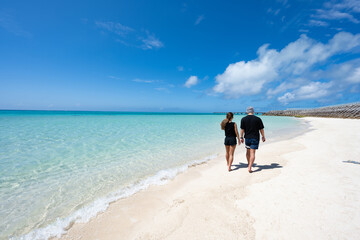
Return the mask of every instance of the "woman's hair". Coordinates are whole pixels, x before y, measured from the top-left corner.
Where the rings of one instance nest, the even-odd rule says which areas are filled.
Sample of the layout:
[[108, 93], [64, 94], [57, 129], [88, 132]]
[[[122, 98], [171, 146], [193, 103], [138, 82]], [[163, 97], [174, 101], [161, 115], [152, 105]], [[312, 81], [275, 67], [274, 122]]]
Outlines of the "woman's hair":
[[225, 119], [222, 121], [220, 125], [221, 125], [221, 129], [224, 130], [225, 130], [225, 127], [228, 122], [233, 118], [233, 114], [232, 112], [228, 112]]

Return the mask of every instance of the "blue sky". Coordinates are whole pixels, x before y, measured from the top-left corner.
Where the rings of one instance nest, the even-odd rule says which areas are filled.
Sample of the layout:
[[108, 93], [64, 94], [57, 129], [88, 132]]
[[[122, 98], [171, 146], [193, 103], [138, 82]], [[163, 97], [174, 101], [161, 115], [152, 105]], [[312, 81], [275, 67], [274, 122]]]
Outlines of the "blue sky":
[[225, 1], [120, 1], [67, 1], [63, 0], [45, 1], [15, 1], [1, 0], [0, 9], [0, 109], [94, 110], [204, 112], [221, 111], [243, 111], [250, 104], [260, 111], [291, 108], [314, 107], [360, 101], [360, 0], [320, 1], [301, 0]]

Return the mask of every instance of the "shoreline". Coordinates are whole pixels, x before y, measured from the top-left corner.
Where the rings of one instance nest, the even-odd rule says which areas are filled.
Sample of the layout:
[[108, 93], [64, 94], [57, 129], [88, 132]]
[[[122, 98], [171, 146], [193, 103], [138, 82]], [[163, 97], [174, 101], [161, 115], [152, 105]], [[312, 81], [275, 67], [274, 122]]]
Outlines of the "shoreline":
[[[225, 165], [223, 161], [224, 159], [224, 152], [215, 159], [209, 160], [195, 166], [190, 165], [188, 169], [176, 175], [175, 178], [169, 180], [166, 184], [161, 186], [155, 185], [151, 185], [146, 189], [140, 191], [128, 197], [116, 200], [115, 202], [111, 202], [108, 208], [104, 211], [97, 214], [95, 218], [90, 219], [90, 221], [85, 223], [76, 223], [70, 226], [65, 234], [60, 237], [60, 239], [71, 239], [75, 236], [83, 235], [79, 231], [87, 225], [91, 225], [93, 229], [94, 222], [97, 222], [105, 216], [111, 215], [111, 212], [116, 212], [120, 211], [119, 208], [123, 208], [131, 202], [138, 201], [141, 206], [149, 204], [143, 202], [145, 198], [150, 199], [154, 197], [154, 195], [158, 197], [162, 191], [168, 192], [172, 192], [172, 189], [177, 188], [172, 185], [178, 186], [181, 185], [185, 186], [195, 179], [204, 171], [209, 171], [209, 169], [218, 169], [220, 165]], [[283, 135], [274, 139], [274, 141], [270, 143], [261, 143], [261, 148], [266, 147], [271, 147], [271, 145], [291, 139], [297, 136], [305, 134], [310, 131], [308, 122], [302, 119], [302, 123], [305, 127], [300, 130], [302, 131], [295, 131], [289, 135]], [[122, 225], [127, 229], [136, 227], [131, 225], [137, 225], [136, 220], [134, 223], [134, 219], [144, 218], [144, 212], [140, 212], [140, 216], [134, 216], [130, 217], [126, 220], [122, 220]], [[245, 149], [243, 144], [237, 147], [234, 164], [241, 158], [241, 162], [244, 164]], [[281, 157], [279, 159], [282, 165], [275, 163], [273, 165], [265, 166], [264, 169], [269, 168], [273, 168], [279, 173], [279, 169], [283, 167], [286, 163], [285, 161], [280, 159]], [[153, 210], [157, 206], [161, 210], [160, 202], [154, 200], [153, 206], [149, 208]], [[244, 165], [238, 164], [239, 165], [232, 168], [238, 168], [230, 173], [234, 175], [238, 169], [244, 168]], [[122, 231], [118, 232], [122, 237], [129, 234], [127, 230], [124, 232]], [[175, 205], [183, 203], [181, 199], [179, 200], [173, 200]], [[224, 172], [220, 176], [225, 176], [229, 173]], [[91, 237], [87, 234], [86, 238]], [[152, 193], [157, 192], [156, 195]], [[264, 179], [260, 181], [266, 181]], [[167, 205], [171, 205], [169, 202]], [[150, 212], [156, 212], [155, 210]], [[102, 239], [102, 237], [98, 236]]]
[[[309, 155], [314, 137], [320, 134], [333, 135], [328, 130], [346, 121], [346, 133], [351, 134], [352, 130], [347, 128], [360, 126], [359, 120], [350, 120], [307, 118], [311, 125], [310, 131], [291, 139], [261, 145], [256, 160], [257, 165], [253, 174], [248, 174], [244, 160], [244, 150], [242, 145], [236, 150], [234, 163], [240, 162], [231, 173], [227, 173], [223, 155], [216, 159], [189, 169], [163, 186], [151, 186], [144, 191], [139, 192], [130, 197], [113, 202], [106, 211], [99, 214], [87, 223], [75, 223], [61, 239], [72, 239], [81, 237], [87, 239], [112, 239], [116, 238], [129, 239], [220, 239], [271, 239], [287, 239], [291, 236], [300, 239], [314, 235], [321, 239], [326, 239], [330, 236], [340, 237], [344, 234], [352, 239], [360, 233], [360, 229], [353, 225], [360, 219], [360, 211], [355, 202], [359, 200], [360, 192], [356, 188], [360, 184], [348, 178], [347, 183], [351, 185], [343, 187], [336, 183], [336, 180], [345, 178], [344, 172], [352, 173], [351, 178], [357, 179], [355, 166], [341, 162], [327, 163], [328, 172], [317, 169], [303, 172], [297, 168], [308, 168], [303, 157]], [[348, 193], [348, 187], [353, 191], [350, 201], [345, 199], [346, 208], [341, 207], [343, 202], [331, 195], [337, 192]], [[323, 146], [318, 154], [326, 155], [317, 163], [321, 165], [328, 160], [327, 146]], [[327, 179], [334, 174], [334, 166], [341, 169], [329, 186], [321, 178]], [[313, 182], [308, 186], [304, 186], [300, 180], [306, 181], [315, 177], [322, 180]], [[349, 227], [347, 221], [349, 213], [353, 215], [354, 224]], [[357, 149], [346, 157], [352, 160], [359, 153]], [[328, 151], [342, 152], [340, 148], [333, 147]], [[289, 197], [292, 193], [299, 199], [304, 198], [299, 205], [299, 200]], [[316, 194], [329, 196], [327, 202]], [[312, 205], [325, 210], [319, 211], [311, 207]], [[326, 213], [327, 206], [332, 210], [331, 214]], [[360, 138], [355, 132], [350, 137]], [[314, 219], [309, 219], [305, 214], [310, 214]], [[333, 153], [332, 158], [338, 159], [337, 155]], [[319, 184], [328, 192], [323, 192]], [[303, 192], [297, 193], [298, 187]], [[304, 216], [299, 218], [295, 213]], [[309, 157], [306, 162], [313, 160]], [[309, 194], [303, 196], [307, 190]], [[311, 221], [317, 223], [312, 226]], [[311, 184], [317, 185], [315, 189]], [[335, 184], [335, 189], [330, 189]], [[300, 229], [305, 226], [305, 231]], [[277, 184], [282, 187], [276, 188]], [[336, 217], [332, 216], [336, 212]]]
[[[0, 239], [6, 238], [19, 239], [46, 239], [52, 236], [57, 236], [75, 222], [84, 222], [107, 208], [108, 203], [125, 195], [129, 196], [134, 192], [132, 188], [143, 180], [151, 179], [160, 182], [164, 175], [158, 171], [172, 172], [194, 160], [202, 159], [215, 153], [223, 153], [223, 133], [217, 125], [224, 116], [183, 116], [153, 117], [143, 116], [114, 118], [105, 116], [95, 117], [46, 117], [35, 118], [19, 114], [15, 116], [1, 118], [8, 130], [4, 131], [2, 140], [14, 138], [10, 148], [5, 147], [3, 152], [2, 159], [18, 159], [18, 161], [6, 161], [1, 180], [6, 184], [10, 176], [9, 184], [18, 183], [5, 188], [1, 196], [4, 200], [4, 207], [0, 214], [5, 217], [0, 227], [2, 230]], [[271, 133], [279, 129], [292, 126], [297, 130], [300, 121], [295, 119], [272, 117], [266, 117], [265, 124], [269, 128], [267, 134], [268, 139], [272, 138]], [[132, 132], [139, 137], [137, 141], [129, 135], [127, 122], [131, 119], [131, 125], [146, 121], [148, 128], [137, 133]], [[172, 130], [174, 137], [170, 142], [167, 138]], [[17, 151], [15, 147], [20, 144], [23, 151]], [[30, 138], [34, 132], [39, 132], [36, 138]], [[38, 197], [34, 203], [33, 199], [34, 193]], [[96, 129], [101, 125], [107, 126]], [[17, 163], [22, 164], [17, 167]], [[157, 179], [152, 178], [157, 175]]]
[[55, 222], [41, 228], [38, 228], [24, 235], [17, 237], [10, 237], [10, 239], [39, 239], [55, 239], [60, 237], [67, 233], [67, 231], [77, 224], [86, 224], [101, 213], [106, 212], [111, 204], [115, 203], [120, 200], [130, 198], [142, 191], [146, 191], [153, 186], [163, 186], [178, 176], [184, 173], [191, 168], [201, 165], [213, 160], [218, 157], [216, 153], [198, 160], [194, 160], [182, 165], [176, 167], [164, 169], [159, 171], [154, 174], [134, 182], [131, 184], [107, 195], [99, 198], [90, 204], [86, 205], [72, 213], [72, 214], [64, 218], [60, 218]]
[[[71, 214], [63, 218], [58, 218], [56, 222], [53, 222], [48, 225], [33, 230], [26, 234], [17, 237], [15, 236], [11, 237], [11, 239], [30, 239], [39, 238], [43, 239], [59, 237], [70, 229], [78, 224], [85, 224], [103, 212], [108, 211], [109, 205], [126, 198], [131, 198], [133, 195], [143, 191], [147, 191], [151, 186], [167, 184], [172, 181], [174, 177], [177, 177], [195, 166], [214, 161], [214, 155], [217, 155], [216, 159], [223, 159], [224, 155], [223, 151], [218, 152], [218, 149], [216, 153], [198, 160], [189, 161], [188, 163], [171, 168], [161, 170], [141, 180], [135, 182], [128, 186], [115, 191], [95, 200], [95, 201], [76, 210]], [[290, 131], [291, 135], [286, 129], [278, 136], [272, 138], [272, 142], [280, 141], [291, 138], [296, 135], [303, 134], [308, 128], [304, 120], [299, 120], [300, 128]], [[241, 151], [243, 151], [244, 145], [240, 145]], [[266, 135], [269, 137], [270, 134]]]

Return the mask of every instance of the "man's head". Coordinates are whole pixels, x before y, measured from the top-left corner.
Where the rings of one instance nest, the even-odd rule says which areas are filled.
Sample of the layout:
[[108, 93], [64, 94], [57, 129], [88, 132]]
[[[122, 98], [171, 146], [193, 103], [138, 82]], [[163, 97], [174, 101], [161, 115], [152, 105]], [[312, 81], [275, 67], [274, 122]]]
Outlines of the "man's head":
[[246, 113], [249, 114], [253, 114], [254, 112], [254, 108], [252, 106], [248, 106], [250, 107], [247, 107]]

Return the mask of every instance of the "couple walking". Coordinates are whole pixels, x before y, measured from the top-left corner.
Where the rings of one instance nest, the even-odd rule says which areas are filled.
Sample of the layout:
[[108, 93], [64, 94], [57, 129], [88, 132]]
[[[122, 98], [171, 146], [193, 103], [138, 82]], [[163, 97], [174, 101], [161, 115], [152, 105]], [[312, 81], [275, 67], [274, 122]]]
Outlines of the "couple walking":
[[231, 171], [231, 166], [234, 158], [234, 154], [237, 142], [236, 139], [237, 138], [239, 142], [238, 144], [244, 143], [244, 136], [245, 138], [246, 157], [248, 164], [248, 170], [251, 174], [253, 164], [255, 160], [255, 151], [258, 149], [260, 137], [259, 130], [262, 136], [262, 141], [265, 142], [264, 128], [262, 120], [258, 117], [254, 115], [254, 107], [247, 107], [247, 115], [241, 119], [241, 127], [240, 138], [236, 123], [232, 122], [233, 118], [233, 113], [228, 112], [226, 118], [221, 123], [221, 129], [225, 131], [225, 141], [224, 141], [226, 152], [226, 156], [228, 171]]

